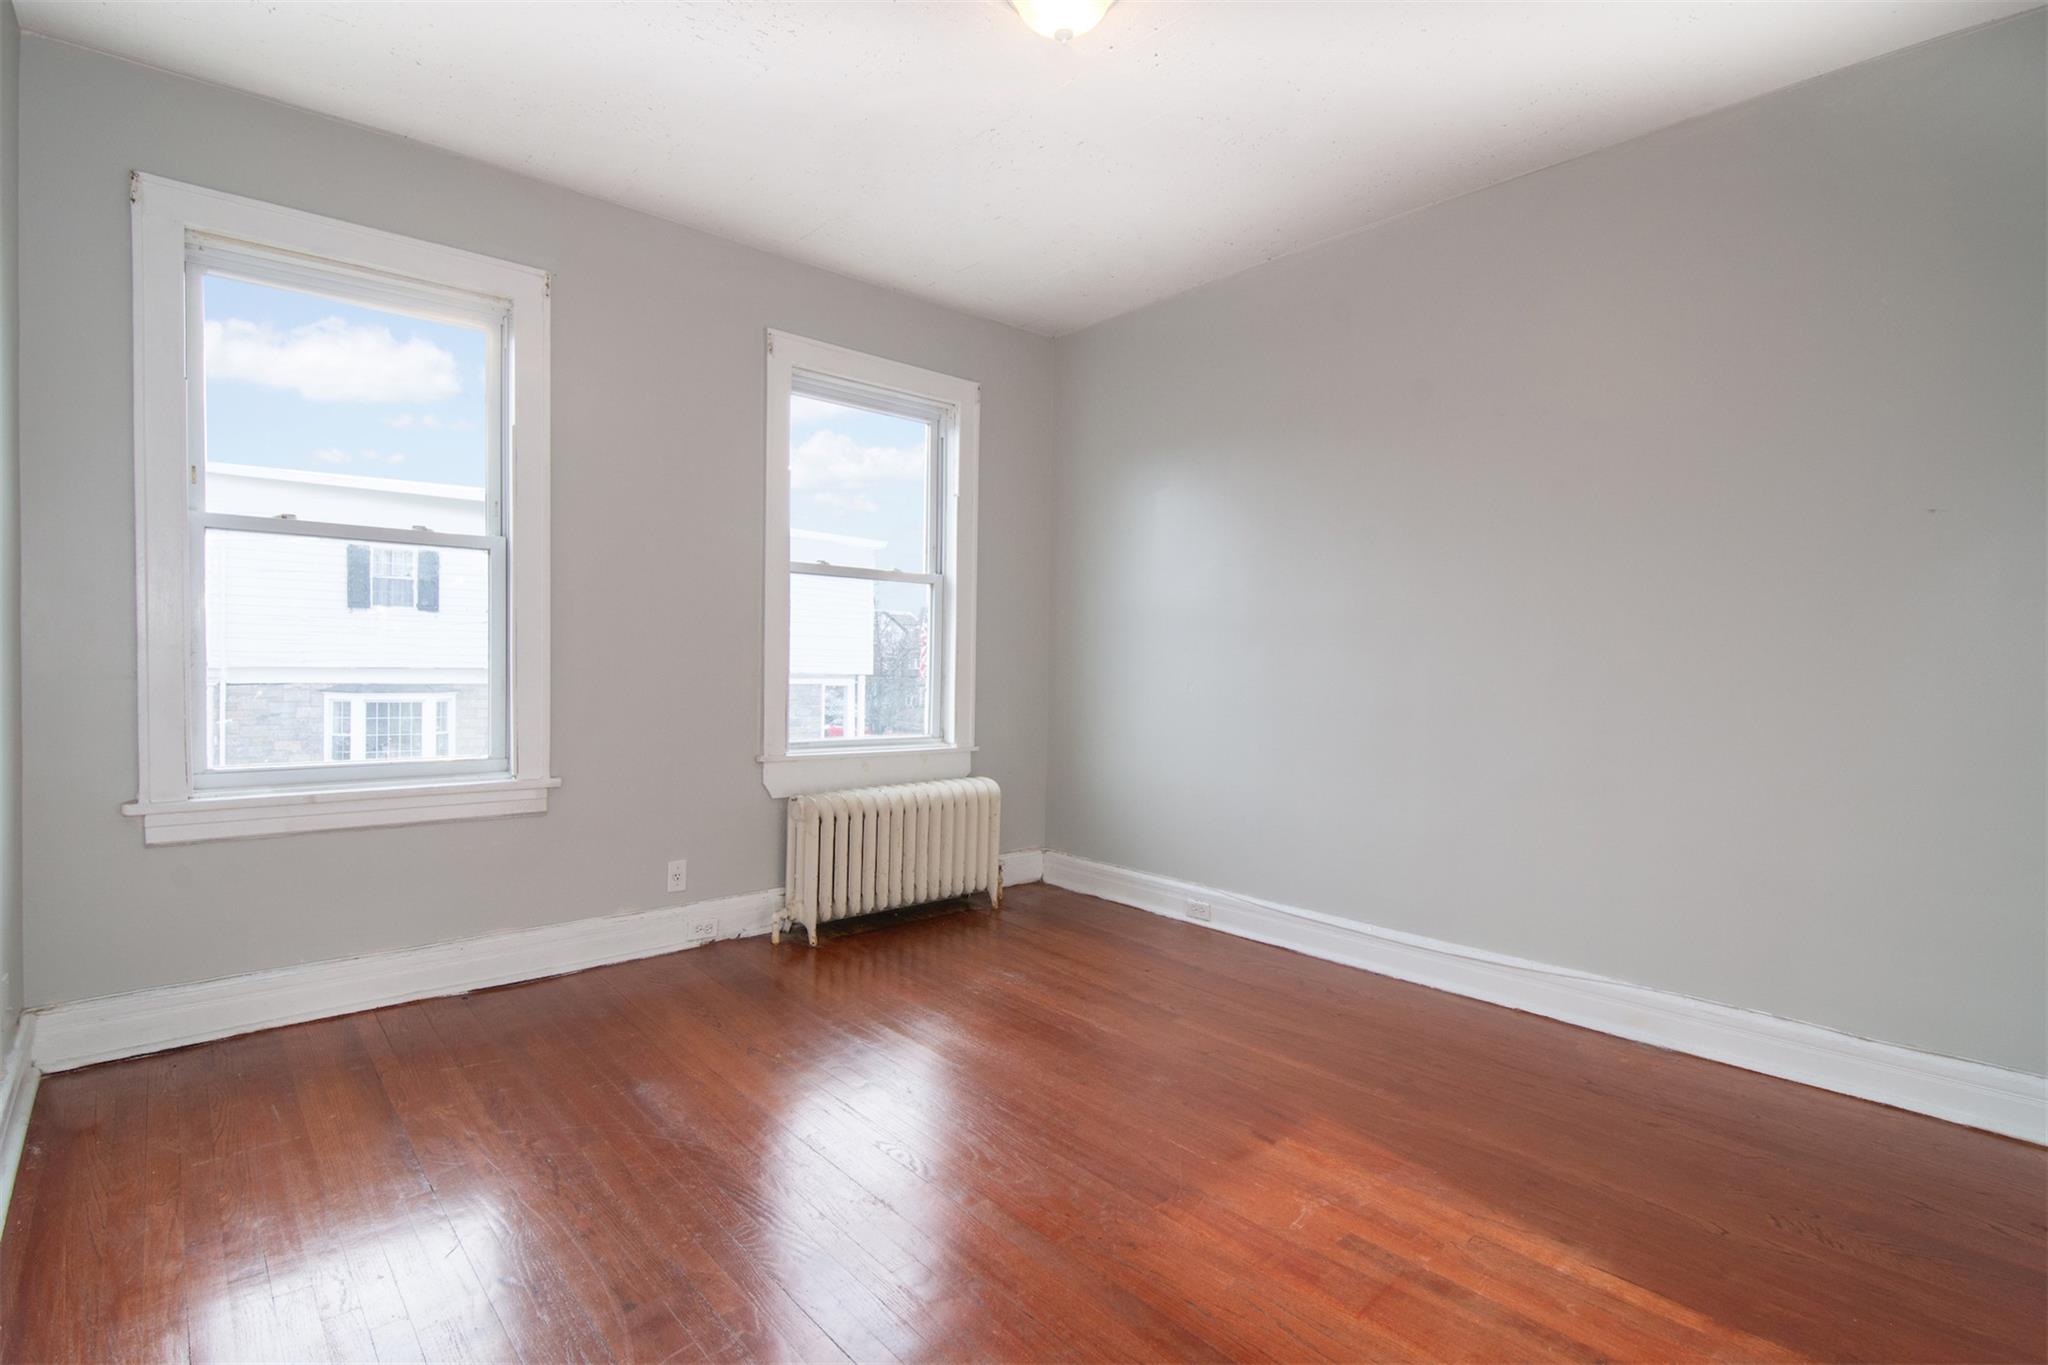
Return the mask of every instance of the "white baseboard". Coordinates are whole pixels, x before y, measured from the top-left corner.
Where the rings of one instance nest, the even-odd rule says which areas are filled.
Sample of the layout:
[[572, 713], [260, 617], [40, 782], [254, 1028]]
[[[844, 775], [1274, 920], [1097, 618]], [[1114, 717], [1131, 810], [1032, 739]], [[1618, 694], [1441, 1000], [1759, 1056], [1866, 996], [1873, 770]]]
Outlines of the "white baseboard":
[[1827, 1028], [1401, 932], [1048, 851], [1043, 858], [1044, 879], [1051, 884], [1183, 920], [1189, 898], [1209, 902], [1214, 929], [1357, 968], [1548, 1017], [1634, 1040], [2048, 1146], [2048, 1078], [1861, 1038]]
[[415, 1000], [547, 977], [688, 948], [719, 939], [766, 933], [782, 901], [780, 888], [680, 906], [607, 916], [438, 944], [68, 1003], [36, 1011], [35, 1062], [47, 1073], [274, 1027]]
[[[55, 1072], [308, 1020], [556, 975], [691, 948], [713, 940], [765, 934], [784, 900], [778, 888], [687, 905], [607, 916], [347, 959], [322, 962], [51, 1006], [23, 1016], [24, 1028], [35, 1025], [33, 1059], [43, 1072]], [[1043, 851], [1025, 850], [1000, 856], [1004, 885], [1041, 879]]]
[[999, 859], [1001, 878], [1004, 887], [1043, 880], [1045, 852], [1041, 849], [1032, 849], [1001, 854]]
[[0, 1066], [0, 1227], [4, 1223], [16, 1175], [23, 1157], [29, 1119], [39, 1080], [39, 1072], [32, 1060], [37, 1021], [33, 1015], [23, 1013], [13, 1042]]

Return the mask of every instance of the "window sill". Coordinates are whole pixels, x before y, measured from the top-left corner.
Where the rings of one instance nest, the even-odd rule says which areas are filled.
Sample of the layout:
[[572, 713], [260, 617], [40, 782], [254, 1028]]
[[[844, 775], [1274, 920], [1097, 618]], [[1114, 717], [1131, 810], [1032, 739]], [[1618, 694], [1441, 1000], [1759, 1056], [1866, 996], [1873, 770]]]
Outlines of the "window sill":
[[918, 748], [856, 749], [762, 757], [763, 782], [771, 797], [780, 798], [850, 788], [969, 776], [973, 749], [954, 746], [937, 746]]
[[559, 778], [519, 779], [499, 776], [478, 780], [230, 793], [163, 802], [139, 801], [122, 806], [122, 814], [142, 819], [145, 845], [151, 846], [321, 831], [545, 813], [550, 790], [560, 785]]

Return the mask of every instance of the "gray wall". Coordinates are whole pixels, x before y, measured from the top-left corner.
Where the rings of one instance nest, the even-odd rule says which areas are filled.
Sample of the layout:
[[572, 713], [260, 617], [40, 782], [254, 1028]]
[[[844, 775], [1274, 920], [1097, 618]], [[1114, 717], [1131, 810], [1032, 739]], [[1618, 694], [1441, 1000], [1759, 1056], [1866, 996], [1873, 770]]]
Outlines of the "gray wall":
[[2047, 1071], [2044, 672], [2044, 239], [2044, 16], [2040, 12], [1845, 72], [1437, 207], [1063, 339], [1051, 845], [1091, 858], [2028, 1071]]
[[22, 943], [21, 732], [19, 624], [17, 405], [17, 211], [19, 30], [11, 0], [0, 0], [0, 1056], [11, 1042], [23, 999]]
[[[22, 47], [22, 330], [22, 509], [26, 820], [27, 988], [34, 1005], [664, 904], [666, 861], [689, 857], [692, 901], [780, 883], [782, 818], [759, 781], [763, 329], [769, 325], [983, 381], [978, 770], [1004, 784], [1007, 846], [1043, 843], [1054, 404], [1052, 343], [351, 126], [32, 37]], [[138, 825], [117, 813], [136, 788], [128, 172], [136, 168], [554, 270], [554, 757], [563, 785], [546, 817], [144, 849]]]

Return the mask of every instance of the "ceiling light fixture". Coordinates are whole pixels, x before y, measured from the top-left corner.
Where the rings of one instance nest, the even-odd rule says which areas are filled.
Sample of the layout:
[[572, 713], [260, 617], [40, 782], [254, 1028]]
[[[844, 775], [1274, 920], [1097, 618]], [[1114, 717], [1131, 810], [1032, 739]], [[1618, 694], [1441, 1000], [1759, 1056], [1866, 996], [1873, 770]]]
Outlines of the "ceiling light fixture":
[[1010, 0], [1014, 9], [1027, 26], [1040, 35], [1063, 44], [1080, 35], [1085, 34], [1097, 26], [1115, 0]]

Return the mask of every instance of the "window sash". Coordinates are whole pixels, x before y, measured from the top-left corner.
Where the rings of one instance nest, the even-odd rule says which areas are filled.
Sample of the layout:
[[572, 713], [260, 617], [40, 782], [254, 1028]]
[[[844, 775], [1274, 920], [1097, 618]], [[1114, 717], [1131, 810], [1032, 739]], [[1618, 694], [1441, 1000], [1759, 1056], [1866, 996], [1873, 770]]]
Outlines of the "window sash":
[[[205, 529], [227, 523], [226, 529], [252, 529], [265, 533], [304, 534], [373, 542], [382, 535], [380, 529], [215, 516], [193, 518], [191, 551], [194, 601], [190, 643], [193, 659], [189, 670], [197, 696], [191, 719], [191, 752], [201, 757], [188, 778], [193, 790], [202, 792], [280, 786], [332, 784], [338, 763], [231, 768], [213, 768], [208, 733], [203, 570]], [[499, 641], [510, 633], [505, 616], [510, 547], [505, 538], [450, 536], [421, 533], [428, 537], [411, 543], [485, 549], [489, 552], [488, 585], [490, 648], [491, 755], [472, 759], [362, 760], [348, 763], [361, 781], [507, 773], [511, 766], [513, 738], [505, 696], [508, 689]]]
[[[895, 581], [920, 581], [936, 583], [945, 570], [946, 527], [945, 519], [951, 500], [948, 495], [948, 461], [946, 457], [946, 433], [953, 414], [949, 406], [908, 393], [842, 379], [821, 372], [799, 369], [792, 373], [788, 397], [806, 396], [835, 404], [918, 421], [927, 428], [925, 485], [926, 489], [924, 563], [927, 571]], [[831, 571], [843, 567], [814, 561], [802, 567]], [[783, 499], [783, 516], [788, 516], [788, 498]]]
[[[504, 464], [509, 445], [509, 303], [397, 276], [186, 231], [184, 345], [188, 388], [201, 393], [206, 380], [201, 282], [211, 273], [424, 318], [485, 326], [485, 535], [466, 535], [338, 522], [307, 522], [289, 514], [267, 518], [206, 510], [207, 456], [203, 401], [187, 402], [188, 633], [187, 724], [188, 786], [195, 792], [332, 783], [337, 763], [216, 769], [207, 735], [205, 531], [215, 529], [351, 540], [372, 546], [371, 605], [376, 606], [375, 552], [385, 546], [471, 548], [489, 552], [488, 655], [492, 740], [488, 758], [465, 760], [352, 758], [347, 766], [372, 781], [460, 773], [509, 774], [513, 767], [513, 722], [510, 705], [509, 538], [503, 531]], [[357, 708], [355, 752], [361, 754], [362, 711]], [[413, 602], [417, 601], [417, 559], [414, 555]]]
[[[942, 607], [944, 574], [911, 574], [888, 570], [852, 568], [791, 562], [790, 577], [804, 576], [852, 579], [883, 583], [909, 583], [930, 586], [930, 633], [926, 677], [926, 730], [923, 734], [903, 736], [850, 735], [842, 738], [800, 738], [787, 733], [787, 693], [785, 689], [783, 724], [786, 752], [793, 754], [817, 751], [899, 748], [929, 748], [946, 740], [940, 699], [944, 678], [946, 632]], [[844, 686], [844, 682], [791, 676], [784, 687], [804, 685]], [[786, 601], [791, 587], [786, 581], [783, 590]]]
[[[491, 416], [485, 434], [485, 531], [488, 536], [502, 533], [504, 471], [511, 420], [510, 388], [504, 380], [510, 363], [511, 306], [506, 300], [353, 265], [226, 239], [214, 234], [188, 229], [185, 233], [185, 342], [187, 383], [204, 387], [202, 279], [207, 273], [326, 297], [344, 302], [441, 321], [481, 327], [486, 336], [485, 411]], [[188, 402], [187, 460], [190, 465], [191, 508], [204, 513], [206, 468], [202, 402]]]
[[864, 579], [869, 581], [916, 584], [936, 587], [943, 583], [945, 575], [937, 573], [917, 573], [851, 566], [842, 566], [813, 562], [791, 561], [789, 567], [790, 573], [822, 577], [838, 577]]
[[322, 539], [345, 540], [379, 545], [494, 550], [506, 547], [506, 537], [499, 535], [475, 535], [437, 532], [418, 528], [381, 527], [361, 524], [305, 521], [292, 516], [267, 517], [200, 511], [193, 511], [190, 520], [201, 529], [245, 531], [276, 535], [299, 535]]

